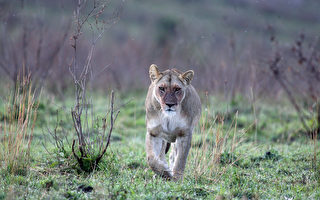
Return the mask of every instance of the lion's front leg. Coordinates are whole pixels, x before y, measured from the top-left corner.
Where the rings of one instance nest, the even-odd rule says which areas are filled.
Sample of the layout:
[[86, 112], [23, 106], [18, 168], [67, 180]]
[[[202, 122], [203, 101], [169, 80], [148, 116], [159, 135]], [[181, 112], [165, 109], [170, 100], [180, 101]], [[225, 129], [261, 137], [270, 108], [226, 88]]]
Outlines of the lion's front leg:
[[167, 163], [165, 160], [164, 154], [165, 154], [166, 143], [163, 139], [159, 137], [153, 136], [148, 132], [147, 131], [146, 138], [146, 143], [147, 161], [152, 170], [157, 174], [163, 177], [168, 178], [172, 178], [172, 172], [171, 172]]
[[174, 180], [181, 180], [183, 179], [183, 175], [187, 159], [188, 154], [191, 146], [191, 134], [189, 134], [189, 135], [181, 137], [177, 137], [177, 139], [173, 149], [172, 150], [176, 152], [173, 152], [174, 156], [174, 161], [172, 169], [173, 169], [173, 176]]

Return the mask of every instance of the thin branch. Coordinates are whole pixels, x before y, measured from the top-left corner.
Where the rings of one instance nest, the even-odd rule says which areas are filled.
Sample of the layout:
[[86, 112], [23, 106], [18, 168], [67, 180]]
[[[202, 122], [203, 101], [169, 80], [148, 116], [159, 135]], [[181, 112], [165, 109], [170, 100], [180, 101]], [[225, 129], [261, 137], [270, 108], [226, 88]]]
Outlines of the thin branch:
[[106, 145], [102, 152], [101, 153], [96, 160], [96, 163], [100, 163], [98, 162], [100, 161], [102, 157], [105, 153], [110, 143], [111, 135], [111, 134], [113, 130], [114, 123], [117, 118], [119, 113], [121, 112], [119, 111], [117, 112], [114, 118], [114, 91], [112, 91], [111, 94], [110, 113], [110, 125], [109, 132]]

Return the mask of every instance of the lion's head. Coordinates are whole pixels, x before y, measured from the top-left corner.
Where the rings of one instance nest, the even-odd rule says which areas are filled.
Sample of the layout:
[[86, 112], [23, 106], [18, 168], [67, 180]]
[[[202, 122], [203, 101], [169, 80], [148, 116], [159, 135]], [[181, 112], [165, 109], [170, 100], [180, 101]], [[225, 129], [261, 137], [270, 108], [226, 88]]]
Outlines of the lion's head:
[[190, 84], [194, 74], [193, 70], [189, 70], [183, 73], [175, 69], [165, 70], [167, 71], [160, 72], [155, 64], [151, 64], [149, 71], [150, 78], [154, 87], [153, 95], [160, 104], [161, 108], [164, 113], [169, 115], [174, 114], [181, 109], [181, 103], [184, 98], [186, 93], [186, 89]]

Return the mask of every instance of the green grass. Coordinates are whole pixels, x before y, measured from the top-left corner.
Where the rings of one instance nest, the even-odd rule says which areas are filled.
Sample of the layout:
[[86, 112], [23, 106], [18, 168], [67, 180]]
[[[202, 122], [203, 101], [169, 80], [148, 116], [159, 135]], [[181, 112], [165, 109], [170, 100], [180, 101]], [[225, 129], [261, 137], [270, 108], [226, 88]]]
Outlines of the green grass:
[[[254, 135], [256, 129], [252, 127], [254, 119], [251, 105], [243, 98], [238, 98], [229, 104], [216, 97], [203, 98], [203, 119], [206, 123], [203, 134], [208, 134], [205, 141], [208, 145], [214, 144], [216, 131], [220, 125], [216, 122], [214, 124], [215, 116], [219, 113], [225, 117], [224, 125], [221, 129], [225, 135], [234, 123], [236, 109], [238, 112], [237, 131], [242, 133], [241, 137], [242, 141], [231, 154], [229, 150], [230, 144], [228, 143], [219, 162], [214, 165], [212, 173], [196, 174], [197, 160], [195, 158], [196, 152], [203, 151], [204, 143], [201, 139], [200, 128], [196, 128], [193, 139], [193, 143], [189, 157], [183, 183], [177, 183], [164, 180], [154, 175], [147, 164], [144, 143], [145, 132], [144, 93], [131, 93], [119, 95], [117, 104], [126, 103], [122, 108], [113, 135], [111, 145], [97, 170], [90, 174], [81, 172], [73, 158], [63, 157], [57, 158], [54, 147], [49, 141], [50, 137], [46, 128], [54, 129], [56, 117], [56, 110], [60, 109], [61, 128], [65, 129], [72, 140], [73, 134], [69, 111], [73, 102], [72, 98], [67, 98], [66, 102], [61, 102], [55, 99], [42, 98], [39, 108], [38, 119], [31, 151], [31, 167], [27, 175], [19, 176], [6, 173], [5, 169], [1, 168], [0, 177], [0, 199], [196, 199], [233, 198], [240, 199], [244, 197], [260, 199], [320, 199], [319, 161], [314, 162], [314, 146], [311, 140], [298, 135], [299, 121], [293, 109], [284, 102], [273, 105], [261, 101], [256, 104], [258, 123], [257, 128], [258, 139], [255, 143]], [[108, 98], [102, 95], [95, 94], [93, 100], [96, 116], [103, 116], [109, 102]], [[213, 159], [209, 152], [205, 152], [206, 160]], [[46, 147], [51, 153], [46, 152], [43, 143]], [[320, 157], [319, 149], [316, 156]], [[203, 168], [209, 167], [204, 163]], [[233, 130], [230, 136], [232, 140]], [[70, 152], [70, 147], [66, 149]], [[229, 160], [231, 155], [233, 160]]]

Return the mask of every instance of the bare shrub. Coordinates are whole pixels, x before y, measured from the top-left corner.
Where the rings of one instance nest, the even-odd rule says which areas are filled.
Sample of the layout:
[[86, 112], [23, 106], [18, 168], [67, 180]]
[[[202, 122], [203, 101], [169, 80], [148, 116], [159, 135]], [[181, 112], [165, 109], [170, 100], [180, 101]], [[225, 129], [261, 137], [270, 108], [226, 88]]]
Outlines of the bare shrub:
[[[74, 106], [71, 110], [71, 118], [61, 119], [59, 114], [57, 114], [57, 120], [53, 130], [48, 129], [50, 136], [49, 142], [55, 146], [54, 154], [59, 164], [63, 161], [67, 168], [76, 162], [82, 171], [91, 172], [96, 169], [103, 156], [104, 156], [110, 144], [111, 135], [114, 127], [114, 124], [120, 111], [114, 107], [115, 96], [113, 90], [110, 95], [110, 105], [106, 110], [104, 117], [96, 117], [94, 110], [94, 103], [88, 93], [88, 87], [94, 85], [93, 81], [97, 75], [94, 69], [94, 56], [97, 45], [105, 32], [105, 30], [117, 17], [118, 13], [111, 17], [109, 21], [105, 21], [100, 18], [106, 8], [108, 1], [95, 1], [78, 0], [75, 5], [74, 15], [73, 32], [70, 38], [71, 45], [73, 52], [68, 66], [69, 72], [71, 76], [75, 94], [74, 99], [75, 101]], [[102, 67], [100, 66], [98, 75], [104, 72], [111, 64], [107, 64]], [[68, 130], [62, 124], [69, 123], [70, 119], [72, 122], [72, 130]], [[86, 41], [86, 36], [83, 36], [89, 32], [93, 36], [91, 41]], [[76, 139], [69, 141], [73, 135]], [[51, 155], [52, 152], [44, 146]], [[74, 131], [74, 135], [70, 133]]]
[[[275, 47], [275, 52], [273, 57], [269, 63], [269, 67], [275, 79], [283, 89], [286, 94], [288, 99], [295, 109], [298, 115], [305, 134], [312, 137], [320, 132], [320, 111], [319, 107], [320, 89], [319, 84], [320, 86], [320, 42], [319, 38], [312, 40], [310, 45], [306, 45], [305, 35], [301, 34], [294, 44], [292, 44], [290, 48], [281, 47], [274, 34], [271, 35], [271, 40]], [[300, 102], [305, 102], [305, 104], [309, 104], [309, 108], [306, 110]]]
[[[89, 107], [90, 103], [87, 98], [87, 82], [91, 73], [91, 64], [92, 58], [97, 41], [100, 39], [105, 29], [105, 23], [99, 20], [99, 16], [104, 10], [106, 6], [105, 2], [96, 1], [94, 0], [92, 7], [87, 14], [82, 14], [84, 8], [88, 6], [86, 1], [79, 0], [75, 12], [75, 29], [72, 38], [73, 41], [72, 46], [74, 50], [74, 55], [72, 61], [72, 63], [69, 68], [75, 85], [75, 105], [71, 112], [74, 127], [76, 132], [77, 140], [73, 140], [72, 147], [72, 152], [82, 170], [89, 172], [94, 171], [105, 153], [110, 143], [110, 139], [113, 129], [114, 123], [120, 111], [115, 112], [114, 107], [114, 91], [111, 92], [110, 111], [109, 109], [110, 119], [108, 123], [106, 118], [103, 117], [101, 127], [94, 116], [92, 107]], [[78, 48], [77, 44], [82, 32], [83, 28], [86, 24], [90, 26], [92, 31], [97, 30], [97, 35], [92, 42], [84, 65], [79, 64], [79, 59], [77, 54]], [[76, 141], [78, 145], [78, 150], [75, 149]], [[106, 136], [106, 131], [109, 124], [108, 133]], [[93, 18], [95, 23], [90, 22]], [[91, 125], [88, 124], [92, 121]]]

